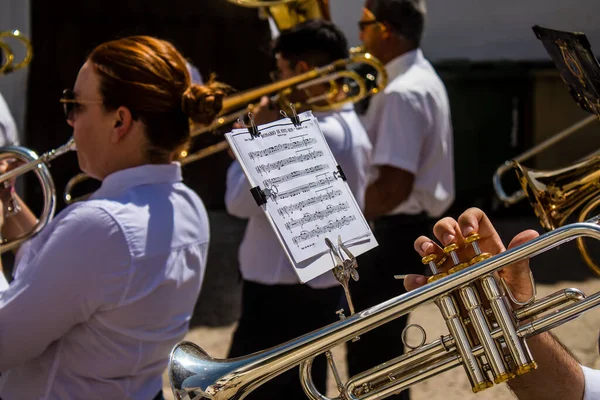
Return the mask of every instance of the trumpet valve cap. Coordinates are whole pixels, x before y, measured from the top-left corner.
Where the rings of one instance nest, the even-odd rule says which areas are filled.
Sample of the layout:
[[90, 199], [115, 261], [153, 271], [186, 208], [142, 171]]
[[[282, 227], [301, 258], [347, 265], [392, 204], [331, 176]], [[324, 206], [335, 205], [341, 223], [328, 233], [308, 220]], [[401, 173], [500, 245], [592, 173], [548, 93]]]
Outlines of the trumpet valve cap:
[[518, 375], [522, 375], [535, 369], [537, 369], [537, 365], [535, 361], [532, 361], [532, 362], [528, 364], [522, 365], [517, 369], [516, 374]]
[[448, 275], [447, 273], [443, 272], [441, 272], [429, 277], [427, 282], [430, 283], [434, 282]]
[[433, 261], [436, 261], [438, 256], [436, 255], [438, 254], [431, 254], [422, 258], [422, 260], [421, 260], [423, 264], [428, 264]]
[[467, 263], [460, 263], [448, 270], [448, 274], [452, 274], [460, 271], [468, 267], [470, 265]]
[[465, 238], [465, 242], [468, 244], [469, 244], [480, 239], [480, 235], [478, 233], [474, 233]]
[[484, 381], [486, 382], [482, 382], [474, 386], [473, 387], [472, 389], [473, 393], [477, 393], [489, 388], [493, 386], [493, 383], [490, 381]]
[[470, 265], [473, 265], [480, 262], [492, 257], [493, 256], [489, 253], [482, 253], [478, 255], [477, 255], [470, 260]]
[[454, 243], [447, 246], [443, 248], [444, 253], [448, 253], [447, 254], [457, 250], [459, 248], [457, 244]]
[[500, 384], [507, 381], [512, 377], [510, 373], [506, 372], [503, 373], [499, 375], [494, 379], [494, 383], [496, 384]]

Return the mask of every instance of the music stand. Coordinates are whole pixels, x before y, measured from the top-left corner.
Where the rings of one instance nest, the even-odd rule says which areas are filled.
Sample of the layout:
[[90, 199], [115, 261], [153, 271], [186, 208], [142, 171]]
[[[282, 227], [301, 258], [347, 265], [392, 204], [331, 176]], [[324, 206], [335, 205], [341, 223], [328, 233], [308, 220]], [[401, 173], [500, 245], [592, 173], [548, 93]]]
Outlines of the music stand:
[[578, 32], [566, 32], [548, 29], [536, 25], [532, 28], [537, 38], [541, 41], [560, 73], [561, 77], [568, 87], [571, 95], [578, 105], [586, 111], [600, 116], [600, 65], [592, 52], [590, 44], [585, 34]]

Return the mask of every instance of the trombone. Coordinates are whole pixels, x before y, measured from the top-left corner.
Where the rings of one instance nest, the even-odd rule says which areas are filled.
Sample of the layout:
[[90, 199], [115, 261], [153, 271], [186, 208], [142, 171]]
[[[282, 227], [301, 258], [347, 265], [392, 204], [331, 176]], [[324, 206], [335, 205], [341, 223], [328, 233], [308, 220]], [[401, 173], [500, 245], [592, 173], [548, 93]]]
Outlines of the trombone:
[[[17, 30], [9, 31], [0, 32], [0, 63], [0, 75], [4, 75], [27, 66], [31, 62], [33, 55], [33, 49], [30, 41], [26, 38]], [[15, 63], [15, 57], [12, 49], [3, 39], [5, 38], [10, 38], [18, 40], [24, 45], [26, 53], [21, 61]]]
[[75, 141], [72, 137], [67, 143], [53, 150], [47, 152], [38, 157], [34, 151], [21, 146], [7, 146], [0, 148], [0, 160], [11, 159], [16, 159], [25, 163], [24, 164], [12, 170], [0, 175], [0, 185], [6, 186], [10, 180], [33, 170], [40, 181], [42, 188], [44, 202], [44, 206], [37, 223], [29, 233], [8, 242], [3, 242], [0, 246], [0, 254], [18, 247], [24, 242], [41, 231], [52, 219], [54, 215], [56, 207], [56, 195], [55, 186], [48, 165], [53, 160], [71, 151], [76, 151]]
[[[423, 286], [278, 346], [243, 357], [221, 360], [210, 357], [203, 349], [193, 343], [185, 341], [178, 343], [171, 352], [168, 370], [170, 384], [176, 400], [206, 399], [221, 400], [241, 400], [260, 385], [294, 367], [299, 367], [301, 383], [308, 398], [314, 400], [334, 400], [317, 391], [311, 376], [311, 361], [319, 354], [325, 353], [333, 370], [340, 396], [334, 399], [363, 400], [383, 399], [422, 381], [456, 367], [462, 367], [469, 379], [473, 392], [478, 392], [538, 368], [527, 346], [526, 339], [561, 325], [600, 305], [600, 291], [588, 297], [579, 289], [567, 288], [540, 299], [533, 297], [514, 312], [506, 305], [509, 300], [517, 302], [506, 285], [497, 283], [493, 275], [499, 270], [516, 262], [536, 256], [573, 239], [587, 237], [600, 240], [599, 216], [586, 222], [566, 225], [519, 246], [494, 256], [477, 251], [478, 234], [468, 237], [476, 255], [470, 263], [456, 264], [450, 274], [436, 273], [436, 255], [424, 257], [423, 264], [429, 263], [435, 275]], [[425, 330], [419, 326], [422, 336], [420, 345], [409, 347], [410, 351], [352, 377], [346, 382], [342, 382], [335, 369], [330, 350], [432, 301], [437, 305], [450, 332], [426, 344]], [[454, 259], [456, 247], [449, 246], [443, 250]], [[468, 312], [468, 318], [462, 316], [458, 304], [463, 304]]]
[[[264, 96], [270, 97], [273, 102], [284, 108], [291, 104], [297, 109], [306, 108], [316, 111], [325, 111], [334, 110], [348, 103], [356, 103], [371, 95], [378, 93], [386, 87], [388, 79], [387, 73], [383, 64], [369, 53], [364, 52], [362, 46], [350, 49], [350, 58], [338, 60], [325, 66], [319, 67], [299, 75], [229, 96], [223, 99], [222, 111], [211, 125], [192, 129], [191, 136], [195, 137], [201, 134], [212, 131], [237, 120], [249, 112], [254, 108], [254, 103], [259, 101]], [[225, 140], [192, 154], [181, 153], [181, 164], [185, 165], [229, 148]], [[305, 91], [310, 96], [308, 92], [312, 86], [329, 83], [329, 90], [323, 95], [310, 97], [306, 100], [305, 104], [290, 102], [288, 95], [295, 90]], [[73, 196], [73, 189], [79, 184], [89, 178], [85, 173], [79, 173], [66, 184], [64, 195], [64, 201], [68, 204], [87, 198], [90, 194], [78, 197]], [[365, 64], [377, 70], [377, 77], [369, 73], [364, 77], [347, 67], [358, 64]], [[347, 81], [340, 85], [335, 84], [339, 79], [346, 79], [356, 84], [355, 90]], [[352, 92], [357, 89], [356, 94]]]

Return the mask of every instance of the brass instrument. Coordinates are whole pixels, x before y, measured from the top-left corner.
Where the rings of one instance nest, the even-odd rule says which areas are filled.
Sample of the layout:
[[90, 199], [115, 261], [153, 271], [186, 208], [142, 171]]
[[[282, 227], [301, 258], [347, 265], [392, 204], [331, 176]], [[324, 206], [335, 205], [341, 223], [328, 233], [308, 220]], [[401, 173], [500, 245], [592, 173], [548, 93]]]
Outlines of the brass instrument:
[[[298, 109], [306, 108], [316, 111], [326, 111], [336, 109], [347, 103], [355, 103], [384, 89], [387, 84], [387, 75], [384, 65], [370, 54], [363, 52], [362, 48], [357, 47], [350, 50], [351, 54], [349, 58], [336, 61], [323, 67], [319, 67], [299, 75], [226, 97], [223, 101], [222, 110], [214, 123], [206, 127], [194, 128], [191, 133], [192, 137], [211, 131], [237, 120], [242, 117], [253, 109], [253, 103], [258, 102], [264, 96], [268, 96], [283, 109], [291, 105]], [[291, 103], [288, 97], [294, 90], [301, 90], [308, 91], [312, 86], [324, 83], [330, 83], [328, 92], [320, 96], [310, 97], [306, 100], [306, 104]], [[181, 154], [182, 166], [201, 159], [228, 148], [226, 140], [192, 154]], [[67, 204], [82, 200], [88, 196], [74, 197], [72, 193], [74, 186], [88, 179], [87, 175], [80, 173], [69, 181], [65, 189], [64, 199]], [[370, 74], [364, 77], [353, 71], [348, 69], [349, 65], [366, 64], [377, 70], [378, 78]], [[355, 83], [358, 91], [353, 94], [349, 84], [345, 83], [340, 85], [334, 83], [340, 79], [349, 79]], [[339, 87], [345, 95], [340, 97]]]
[[240, 6], [260, 9], [263, 15], [270, 16], [274, 21], [279, 30], [284, 30], [310, 19], [323, 19], [330, 20], [329, 0], [226, 0]]
[[[512, 160], [506, 162], [496, 170], [493, 179], [494, 188], [499, 198], [507, 205], [514, 204], [527, 197], [543, 227], [546, 231], [555, 229], [565, 224], [570, 216], [579, 211], [578, 222], [586, 220], [590, 214], [600, 203], [600, 158], [597, 151], [568, 167], [551, 171], [540, 171], [527, 168], [520, 164], [526, 160], [595, 121], [600, 117], [600, 85], [594, 77], [600, 76], [600, 65], [591, 51], [590, 45], [584, 33], [556, 31], [536, 26], [532, 28], [536, 35], [543, 43], [561, 74], [561, 78], [566, 83], [575, 102], [583, 109], [593, 114], [562, 131]], [[522, 189], [508, 196], [502, 187], [501, 176], [509, 170], [515, 170]], [[600, 277], [600, 266], [594, 263], [586, 248], [582, 238], [577, 238], [577, 245], [584, 260], [591, 270]]]
[[37, 223], [31, 231], [23, 236], [10, 241], [0, 244], [0, 254], [18, 247], [22, 243], [41, 231], [53, 218], [56, 206], [56, 195], [55, 186], [47, 164], [58, 157], [76, 149], [74, 140], [72, 137], [68, 142], [58, 148], [45, 153], [39, 156], [33, 151], [24, 147], [18, 146], [7, 146], [0, 148], [0, 160], [17, 159], [25, 164], [0, 175], [0, 185], [5, 185], [12, 179], [31, 171], [34, 171], [39, 180], [42, 187], [44, 202], [44, 206]]
[[[505, 173], [514, 169], [515, 163], [521, 163], [541, 153], [549, 147], [557, 143], [598, 120], [598, 116], [590, 115], [533, 147], [525, 152], [506, 162], [497, 168], [493, 176], [493, 186], [496, 194], [501, 201], [506, 205], [513, 205], [526, 198], [526, 196], [523, 190], [518, 190], [511, 194], [507, 194], [502, 185], [502, 178]], [[596, 154], [593, 153], [585, 158], [587, 158]]]
[[[515, 312], [509, 307], [507, 297], [518, 303], [501, 279], [499, 285], [494, 277], [495, 272], [518, 261], [533, 257], [571, 240], [584, 236], [600, 240], [599, 216], [584, 223], [576, 223], [560, 227], [522, 245], [495, 256], [479, 252], [477, 233], [467, 239], [477, 255], [469, 262], [460, 260], [456, 253], [456, 244], [443, 249], [456, 265], [447, 273], [437, 273], [436, 255], [424, 257], [422, 261], [430, 266], [434, 274], [424, 286], [394, 298], [281, 345], [243, 357], [225, 360], [214, 359], [198, 346], [190, 342], [182, 341], [172, 349], [168, 370], [170, 383], [175, 399], [182, 400], [198, 399], [239, 400], [272, 378], [298, 365], [302, 384], [309, 400], [331, 400], [316, 390], [310, 374], [312, 361], [316, 355], [326, 353], [341, 395], [335, 399], [362, 400], [382, 399], [438, 374], [461, 365], [470, 381], [473, 392], [477, 392], [533, 370], [537, 367], [527, 345], [527, 338], [556, 327], [600, 305], [600, 291], [588, 297], [578, 289], [568, 288], [537, 300], [534, 296]], [[432, 301], [439, 307], [450, 333], [426, 344], [426, 336], [422, 327], [423, 337], [419, 346], [412, 346], [408, 352], [341, 382], [329, 350]], [[468, 318], [460, 313], [459, 304], [467, 310]]]
[[[4, 61], [0, 65], [0, 75], [4, 75], [24, 67], [28, 65], [31, 61], [33, 56], [33, 49], [30, 41], [26, 38], [17, 30], [0, 32], [0, 61]], [[26, 53], [21, 61], [16, 63], [15, 62], [14, 52], [10, 46], [3, 40], [5, 38], [13, 38], [19, 41], [24, 45]]]
[[[350, 49], [350, 54], [349, 58], [336, 61], [330, 64], [284, 80], [279, 81], [227, 97], [223, 101], [223, 109], [213, 124], [193, 131], [195, 135], [215, 130], [222, 126], [235, 121], [253, 109], [253, 104], [265, 96], [271, 97], [282, 109], [286, 109], [290, 103], [288, 97], [291, 92], [295, 90], [305, 91], [310, 96], [309, 90], [311, 86], [330, 82], [328, 93], [320, 96], [307, 98], [306, 104], [295, 103], [294, 107], [298, 109], [308, 108], [314, 111], [327, 111], [336, 109], [347, 103], [355, 103], [384, 89], [387, 84], [387, 73], [383, 64], [369, 53], [364, 52], [363, 47], [355, 47]], [[370, 74], [362, 76], [348, 68], [352, 66], [361, 64], [367, 65], [377, 70], [377, 78]], [[359, 90], [353, 95], [353, 90], [347, 81], [339, 85], [334, 83], [341, 79], [348, 79], [354, 83]], [[340, 97], [340, 87], [346, 96]], [[323, 106], [318, 103], [325, 103]]]

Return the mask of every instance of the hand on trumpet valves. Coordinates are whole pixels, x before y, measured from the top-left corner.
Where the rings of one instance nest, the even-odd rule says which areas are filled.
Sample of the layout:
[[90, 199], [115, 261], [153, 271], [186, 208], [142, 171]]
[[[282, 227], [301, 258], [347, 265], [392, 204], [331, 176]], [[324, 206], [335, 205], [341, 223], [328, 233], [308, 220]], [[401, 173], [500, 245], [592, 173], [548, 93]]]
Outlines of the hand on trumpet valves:
[[[439, 220], [432, 229], [435, 240], [423, 235], [414, 242], [414, 248], [423, 258], [433, 255], [437, 255], [437, 261], [447, 256], [446, 260], [437, 267], [436, 273], [442, 273], [447, 272], [460, 263], [468, 263], [472, 260], [480, 262], [482, 253], [488, 253], [494, 255], [505, 251], [506, 249], [500, 237], [486, 214], [478, 208], [470, 208], [460, 215], [458, 220], [448, 217]], [[525, 260], [506, 267], [499, 271], [499, 277], [504, 279], [507, 285], [517, 300], [524, 301], [531, 299], [534, 289], [531, 284], [529, 261]], [[535, 238], [540, 235], [535, 230], [526, 230], [516, 235], [508, 245], [508, 250]], [[410, 274], [404, 280], [405, 288], [410, 291], [426, 284], [428, 280], [426, 276]]]

